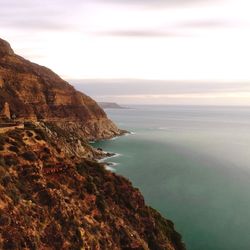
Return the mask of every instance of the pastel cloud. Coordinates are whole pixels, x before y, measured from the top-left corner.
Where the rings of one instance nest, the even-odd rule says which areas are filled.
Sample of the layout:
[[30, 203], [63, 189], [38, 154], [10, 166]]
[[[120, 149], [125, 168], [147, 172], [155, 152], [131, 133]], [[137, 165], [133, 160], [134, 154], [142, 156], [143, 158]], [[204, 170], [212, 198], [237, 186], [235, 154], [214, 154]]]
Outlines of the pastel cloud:
[[[9, 41], [17, 53], [33, 61], [51, 68], [66, 79], [129, 79], [168, 80], [160, 83], [156, 80], [153, 84], [144, 81], [144, 83], [127, 81], [119, 84], [120, 91], [113, 83], [104, 82], [108, 93], [99, 93], [95, 87], [99, 84], [87, 85], [85, 81], [80, 82], [92, 96], [124, 96], [122, 94], [132, 97], [133, 95], [150, 96], [154, 99], [163, 99], [158, 95], [190, 95], [206, 95], [206, 92], [217, 94], [236, 93], [249, 92], [248, 83], [250, 79], [249, 63], [250, 23], [249, 11], [250, 5], [248, 0], [103, 0], [46, 0], [42, 1], [34, 0], [1, 0], [0, 17], [0, 31], [1, 37]], [[143, 92], [140, 83], [145, 87]], [[187, 85], [182, 83], [188, 81]]]

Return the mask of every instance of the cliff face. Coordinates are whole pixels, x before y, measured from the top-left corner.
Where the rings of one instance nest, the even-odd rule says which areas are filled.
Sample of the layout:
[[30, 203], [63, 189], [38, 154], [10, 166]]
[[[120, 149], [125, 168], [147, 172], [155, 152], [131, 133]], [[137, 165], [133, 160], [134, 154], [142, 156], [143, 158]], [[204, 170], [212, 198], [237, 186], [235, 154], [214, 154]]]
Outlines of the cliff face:
[[146, 205], [143, 198], [138, 189], [133, 188], [130, 182], [124, 178], [107, 171], [99, 163], [78, 157], [73, 152], [71, 157], [65, 151], [65, 147], [55, 143], [52, 135], [42, 126], [29, 123], [24, 127], [12, 130], [4, 134], [0, 134], [0, 248], [5, 250], [24, 249], [70, 250], [90, 249], [109, 250], [129, 249], [140, 250], [185, 250], [180, 236], [174, 229], [172, 222], [162, 218], [160, 214]]
[[[15, 114], [18, 120], [31, 120], [35, 121], [39, 120], [56, 122], [62, 126], [67, 126], [72, 130], [77, 128], [81, 134], [87, 138], [92, 139], [108, 138], [121, 133], [112, 121], [108, 119], [104, 111], [100, 108], [96, 102], [89, 97], [77, 91], [69, 84], [63, 80], [57, 75], [50, 70], [46, 68], [30, 62], [15, 54], [8, 43], [0, 38], [0, 112], [7, 101], [12, 115]], [[72, 128], [72, 121], [74, 125]]]
[[[163, 218], [159, 213], [146, 205], [140, 191], [134, 188], [128, 180], [106, 170], [103, 165], [96, 161], [104, 152], [93, 149], [85, 139], [109, 138], [122, 132], [109, 120], [103, 110], [90, 98], [79, 92], [48, 69], [32, 63], [16, 55], [7, 42], [0, 40], [0, 106], [2, 110], [0, 114], [0, 120], [5, 122], [0, 123], [0, 249], [9, 250], [29, 249], [34, 250], [79, 250], [83, 249], [98, 250], [131, 250], [185, 250], [180, 236], [175, 230], [172, 222]], [[9, 121], [9, 117], [16, 114], [17, 120], [26, 122], [15, 123]]]

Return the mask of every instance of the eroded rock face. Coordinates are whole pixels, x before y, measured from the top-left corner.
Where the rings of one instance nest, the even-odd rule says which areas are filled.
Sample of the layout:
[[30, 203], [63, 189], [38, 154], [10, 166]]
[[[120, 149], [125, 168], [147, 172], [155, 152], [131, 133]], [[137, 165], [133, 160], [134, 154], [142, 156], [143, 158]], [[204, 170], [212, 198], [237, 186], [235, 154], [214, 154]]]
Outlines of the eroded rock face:
[[1, 56], [8, 55], [13, 55], [14, 53], [14, 52], [11, 47], [9, 43], [6, 41], [0, 38], [0, 54]]
[[60, 250], [78, 250], [83, 249], [98, 250], [186, 250], [181, 237], [175, 230], [172, 222], [163, 218], [159, 213], [145, 204], [144, 199], [139, 190], [133, 187], [127, 179], [105, 170], [102, 164], [79, 157], [73, 152], [67, 152], [71, 145], [67, 145], [67, 140], [63, 143], [57, 142], [51, 134], [56, 132], [58, 139], [62, 142], [65, 138], [73, 136], [49, 124], [43, 127], [30, 123], [23, 129], [16, 129], [0, 135], [0, 249], [6, 250], [33, 249]]
[[11, 117], [10, 109], [9, 106], [8, 102], [5, 102], [5, 103], [2, 110], [0, 114], [1, 117], [4, 117], [10, 119]]
[[15, 55], [9, 44], [1, 38], [0, 43], [0, 76], [2, 84], [0, 90], [0, 110], [3, 109], [5, 102], [9, 103], [11, 112], [15, 114], [19, 120], [31, 120], [35, 121], [40, 120], [57, 122], [65, 125], [69, 122], [73, 122], [83, 129], [82, 134], [91, 139], [109, 138], [119, 134], [120, 132], [113, 122], [108, 119], [105, 113], [94, 100], [84, 94], [77, 91], [69, 84], [49, 69], [30, 62], [19, 56]]

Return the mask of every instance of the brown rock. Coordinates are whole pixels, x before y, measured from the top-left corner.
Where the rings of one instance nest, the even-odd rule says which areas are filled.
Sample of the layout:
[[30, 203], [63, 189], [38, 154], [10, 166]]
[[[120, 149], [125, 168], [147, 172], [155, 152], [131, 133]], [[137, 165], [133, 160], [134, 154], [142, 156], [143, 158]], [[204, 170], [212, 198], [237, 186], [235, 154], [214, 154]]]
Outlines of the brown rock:
[[10, 120], [11, 116], [10, 110], [8, 102], [5, 102], [5, 103], [2, 110], [0, 114], [0, 117], [9, 118]]
[[39, 120], [55, 122], [62, 126], [67, 127], [69, 123], [74, 123], [74, 126], [81, 130], [81, 134], [88, 138], [94, 139], [109, 138], [114, 136], [120, 134], [120, 130], [116, 127], [114, 123], [108, 119], [103, 109], [99, 107], [95, 101], [86, 95], [76, 90], [70, 84], [63, 80], [49, 69], [33, 63], [15, 54], [8, 43], [1, 39], [0, 42], [0, 75], [4, 83], [0, 89], [0, 109], [8, 101], [12, 112], [17, 115], [18, 120], [26, 121], [29, 120], [37, 121]]
[[14, 52], [11, 47], [9, 43], [6, 41], [2, 39], [0, 39], [0, 56], [11, 55], [15, 54], [14, 53]]
[[[172, 222], [164, 218], [156, 211], [146, 205], [143, 197], [139, 190], [133, 187], [127, 179], [107, 171], [102, 165], [94, 161], [76, 157], [72, 159], [57, 150], [58, 144], [43, 131], [31, 123], [28, 129], [16, 129], [5, 134], [0, 143], [11, 143], [19, 146], [17, 152], [9, 151], [9, 145], [5, 145], [6, 150], [0, 153], [0, 202], [0, 221], [1, 249], [42, 249], [51, 250], [62, 249], [69, 250], [73, 249], [130, 250], [186, 250], [181, 237], [175, 230]], [[35, 139], [44, 132], [44, 133], [44, 139]]]

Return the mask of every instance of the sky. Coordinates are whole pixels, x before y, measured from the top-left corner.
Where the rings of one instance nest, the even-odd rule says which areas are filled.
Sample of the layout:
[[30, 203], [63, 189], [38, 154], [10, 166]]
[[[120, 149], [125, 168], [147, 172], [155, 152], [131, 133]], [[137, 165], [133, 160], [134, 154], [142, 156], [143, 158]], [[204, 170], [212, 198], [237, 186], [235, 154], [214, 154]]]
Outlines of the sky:
[[16, 53], [21, 55], [30, 60], [49, 67], [62, 77], [99, 101], [115, 101], [119, 103], [174, 104], [250, 105], [250, 45], [250, 0], [92, 0], [21, 0], [0, 0], [0, 37], [9, 41]]

